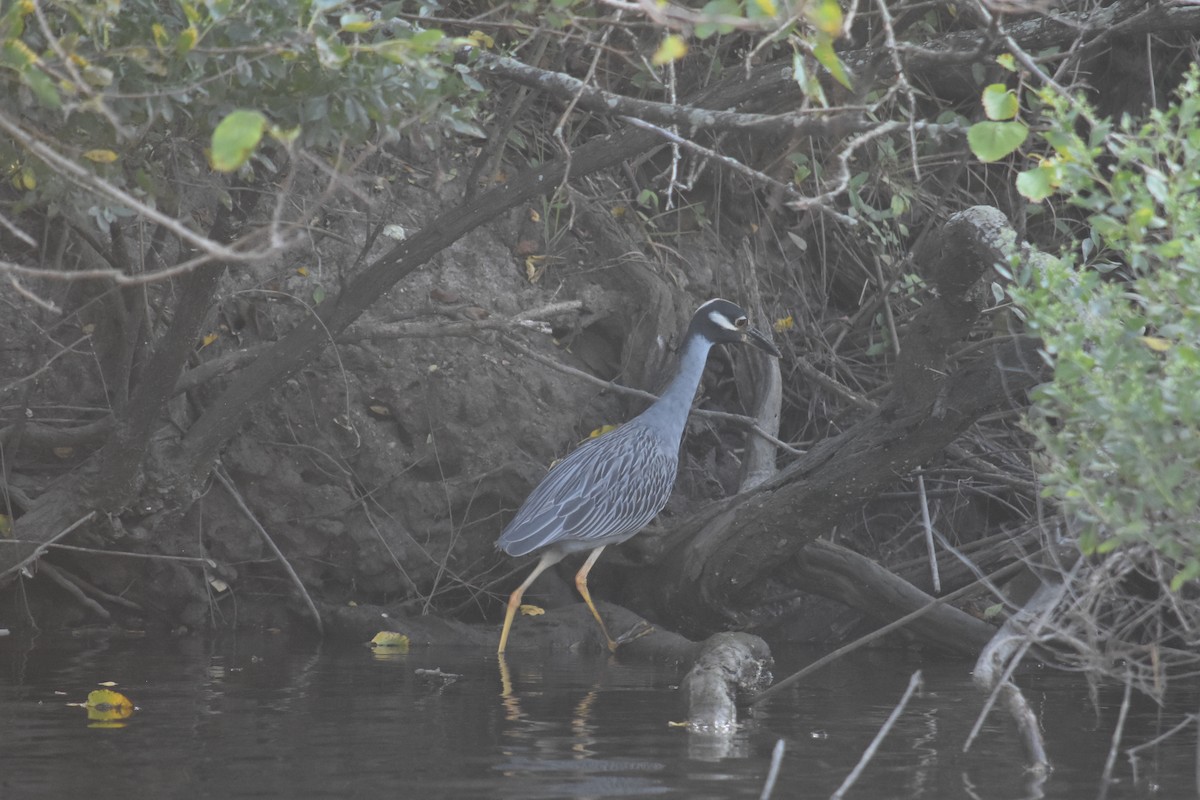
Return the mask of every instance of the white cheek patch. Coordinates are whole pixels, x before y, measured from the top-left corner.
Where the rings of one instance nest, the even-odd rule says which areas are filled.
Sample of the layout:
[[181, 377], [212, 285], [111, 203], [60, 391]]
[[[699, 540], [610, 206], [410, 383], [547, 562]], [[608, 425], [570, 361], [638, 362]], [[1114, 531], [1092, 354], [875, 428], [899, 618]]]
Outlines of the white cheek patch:
[[735, 331], [738, 330], [737, 326], [722, 313], [714, 310], [709, 312], [708, 316], [711, 321], [718, 326], [727, 330]]

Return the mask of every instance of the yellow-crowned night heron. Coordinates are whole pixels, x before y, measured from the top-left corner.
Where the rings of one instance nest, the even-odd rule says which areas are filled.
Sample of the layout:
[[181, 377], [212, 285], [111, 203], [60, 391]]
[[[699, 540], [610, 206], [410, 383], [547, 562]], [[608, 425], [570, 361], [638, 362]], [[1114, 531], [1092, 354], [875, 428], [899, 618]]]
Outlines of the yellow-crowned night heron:
[[651, 521], [667, 503], [676, 478], [680, 444], [690, 408], [712, 345], [746, 342], [778, 358], [779, 350], [759, 331], [750, 327], [746, 311], [725, 299], [713, 299], [700, 306], [693, 316], [684, 340], [677, 374], [658, 399], [646, 411], [607, 435], [587, 442], [557, 464], [529, 496], [499, 537], [497, 546], [511, 556], [520, 556], [545, 548], [532, 572], [509, 598], [498, 651], [503, 654], [514, 616], [525, 591], [541, 573], [573, 552], [592, 550], [575, 577], [576, 587], [599, 624], [611, 651], [617, 648], [589, 595], [586, 576], [606, 546], [626, 541]]

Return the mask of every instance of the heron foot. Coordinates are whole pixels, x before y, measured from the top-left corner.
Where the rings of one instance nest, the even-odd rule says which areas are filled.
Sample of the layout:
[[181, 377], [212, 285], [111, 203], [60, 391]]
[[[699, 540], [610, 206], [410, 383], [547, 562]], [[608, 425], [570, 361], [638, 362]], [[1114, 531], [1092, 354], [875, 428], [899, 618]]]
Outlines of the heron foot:
[[653, 632], [655, 627], [644, 620], [640, 620], [633, 628], [617, 637], [616, 641], [609, 641], [609, 648], [611, 652], [615, 652], [619, 646], [624, 645], [641, 638]]

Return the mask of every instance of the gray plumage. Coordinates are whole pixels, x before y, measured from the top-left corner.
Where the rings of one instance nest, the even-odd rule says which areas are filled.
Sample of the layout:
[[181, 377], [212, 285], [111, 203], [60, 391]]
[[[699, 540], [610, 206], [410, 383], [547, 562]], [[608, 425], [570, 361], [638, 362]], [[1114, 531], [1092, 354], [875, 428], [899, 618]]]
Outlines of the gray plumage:
[[560, 543], [566, 553], [624, 541], [649, 523], [665, 506], [674, 485], [678, 462], [678, 440], [673, 446], [638, 418], [601, 437], [585, 443], [557, 464], [527, 499], [498, 540], [498, 546], [511, 556], [522, 556], [550, 543]]
[[501, 533], [496, 545], [511, 556], [522, 556], [543, 548], [541, 559], [527, 578], [510, 596], [498, 652], [503, 654], [512, 621], [525, 590], [541, 572], [574, 551], [593, 551], [576, 576], [576, 584], [613, 650], [618, 645], [609, 635], [587, 591], [586, 577], [600, 550], [634, 536], [663, 509], [671, 495], [678, 466], [680, 444], [690, 408], [712, 345], [723, 343], [748, 343], [778, 358], [779, 352], [763, 334], [749, 326], [745, 311], [727, 300], [713, 299], [700, 306], [694, 314], [685, 337], [677, 374], [660, 396], [647, 410], [611, 433], [585, 443], [552, 468]]

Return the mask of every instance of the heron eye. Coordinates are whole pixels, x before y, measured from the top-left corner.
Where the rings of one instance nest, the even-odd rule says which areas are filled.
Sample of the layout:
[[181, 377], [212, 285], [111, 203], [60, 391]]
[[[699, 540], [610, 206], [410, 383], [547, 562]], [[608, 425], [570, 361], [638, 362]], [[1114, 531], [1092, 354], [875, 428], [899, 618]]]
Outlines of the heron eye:
[[748, 319], [745, 317], [739, 317], [735, 322], [735, 326], [740, 329], [746, 328], [748, 324]]

